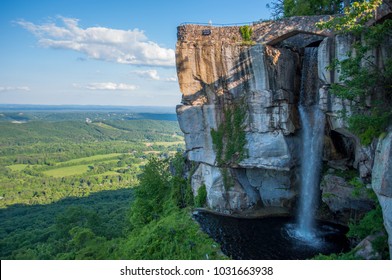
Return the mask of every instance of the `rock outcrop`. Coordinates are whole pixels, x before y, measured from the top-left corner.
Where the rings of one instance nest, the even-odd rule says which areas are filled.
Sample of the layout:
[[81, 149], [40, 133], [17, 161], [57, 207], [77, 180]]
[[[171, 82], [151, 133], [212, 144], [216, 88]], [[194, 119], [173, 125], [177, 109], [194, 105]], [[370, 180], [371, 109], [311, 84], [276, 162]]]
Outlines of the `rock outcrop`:
[[[300, 54], [285, 48], [276, 48], [259, 44], [252, 46], [245, 46], [240, 43], [230, 43], [223, 41], [211, 41], [201, 37], [200, 40], [190, 41], [178, 40], [176, 55], [179, 83], [183, 93], [182, 104], [177, 107], [177, 113], [180, 126], [185, 135], [187, 156], [189, 160], [201, 163], [193, 177], [192, 184], [195, 190], [202, 184], [206, 185], [208, 206], [222, 212], [243, 210], [255, 205], [282, 206], [289, 204], [296, 194], [295, 178], [293, 167], [297, 165], [298, 150], [297, 146], [298, 138], [295, 134], [299, 127], [297, 107], [299, 87]], [[232, 111], [237, 110], [245, 117], [243, 123], [239, 124], [247, 142], [243, 146], [246, 156], [236, 158], [235, 153], [230, 159], [222, 160], [223, 155], [217, 155], [217, 148], [210, 131], [218, 131], [220, 126], [230, 118], [234, 118]], [[228, 130], [225, 139], [218, 139], [224, 147], [234, 140]], [[214, 174], [213, 180], [209, 174]]]
[[375, 162], [373, 167], [372, 178], [372, 187], [375, 192], [376, 193], [382, 209], [384, 222], [384, 225], [389, 237], [389, 241], [390, 255], [392, 260], [392, 132], [389, 132], [387, 136], [383, 139], [379, 141], [376, 151], [375, 156]]
[[373, 245], [376, 239], [380, 237], [383, 234], [377, 233], [379, 234], [371, 235], [362, 240], [354, 249], [355, 254], [356, 258], [360, 259], [369, 260], [381, 260], [382, 258], [381, 254], [374, 249], [374, 245]]
[[[387, 174], [392, 174], [390, 134], [377, 145], [377, 141], [366, 147], [361, 145], [359, 139], [348, 130], [346, 120], [341, 117], [341, 112], [352, 113], [353, 101], [344, 100], [329, 93], [330, 85], [340, 81], [340, 71], [327, 68], [334, 59], [344, 60], [353, 47], [354, 39], [351, 35], [335, 35], [326, 30], [318, 30], [313, 24], [322, 17], [295, 17], [280, 21], [260, 22], [252, 25], [254, 44], [243, 44], [238, 26], [224, 27], [189, 25], [179, 26], [176, 53], [177, 72], [183, 103], [177, 106], [178, 121], [185, 136], [187, 159], [195, 163], [197, 167], [191, 177], [191, 184], [195, 195], [199, 187], [205, 184], [207, 192], [207, 204], [211, 209], [225, 213], [239, 212], [260, 207], [283, 207], [294, 213], [301, 179], [299, 175], [301, 148], [300, 125], [298, 107], [300, 97], [302, 62], [305, 47], [317, 47], [318, 74], [317, 87], [314, 98], [326, 116], [326, 125], [323, 158], [325, 165], [335, 170], [357, 170], [361, 181], [367, 184], [371, 182], [383, 207], [385, 221], [391, 244], [392, 233], [391, 180]], [[346, 216], [353, 211], [367, 211], [373, 204], [363, 196], [352, 198], [352, 188], [337, 176], [325, 175], [323, 182], [324, 202], [334, 214]], [[390, 47], [384, 47], [374, 52], [375, 61], [385, 61], [386, 57], [391, 56]]]
[[[298, 101], [299, 102], [302, 60], [304, 43], [315, 46], [319, 45], [318, 60], [320, 87], [319, 94], [320, 106], [328, 114], [329, 129], [339, 134], [330, 138], [330, 151], [334, 152], [332, 157], [327, 156], [326, 160], [334, 161], [352, 157], [358, 150], [351, 147], [356, 139], [345, 129], [346, 125], [337, 114], [343, 108], [349, 108], [350, 104], [330, 95], [327, 88], [339, 74], [325, 69], [335, 57], [342, 58], [351, 47], [352, 39], [348, 36], [334, 38], [330, 32], [318, 30], [313, 24], [323, 17], [297, 17], [284, 21], [259, 23], [253, 26], [256, 44], [250, 46], [242, 43], [238, 27], [219, 27], [188, 25], [179, 27], [176, 54], [177, 71], [182, 97], [182, 105], [177, 106], [177, 113], [180, 126], [185, 136], [187, 159], [200, 164], [192, 179], [192, 185], [195, 192], [202, 184], [206, 185], [208, 207], [223, 212], [240, 211], [256, 206], [276, 206], [292, 208], [295, 203], [300, 178], [298, 172], [300, 149]], [[230, 155], [230, 142], [239, 142], [233, 130], [244, 132], [245, 143], [238, 150]], [[244, 117], [240, 120], [235, 120], [235, 111]], [[229, 128], [223, 125], [228, 123], [233, 123]], [[347, 142], [342, 147], [339, 142]], [[360, 162], [356, 157], [352, 162]]]
[[321, 182], [322, 200], [335, 215], [335, 220], [338, 221], [347, 223], [355, 217], [362, 217], [367, 212], [374, 208], [374, 201], [370, 199], [367, 190], [364, 188], [356, 188], [350, 184], [342, 177], [330, 174], [328, 174], [323, 177]]

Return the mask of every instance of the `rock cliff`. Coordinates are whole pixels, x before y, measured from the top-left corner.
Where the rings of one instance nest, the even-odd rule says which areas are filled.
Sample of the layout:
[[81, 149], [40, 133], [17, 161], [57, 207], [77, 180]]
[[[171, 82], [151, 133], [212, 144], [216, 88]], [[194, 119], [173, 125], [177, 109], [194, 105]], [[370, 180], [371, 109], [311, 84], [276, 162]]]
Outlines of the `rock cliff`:
[[[342, 110], [350, 112], [352, 104], [329, 93], [329, 85], [339, 81], [339, 72], [326, 69], [333, 59], [344, 59], [352, 48], [353, 38], [348, 35], [334, 35], [324, 30], [317, 30], [314, 24], [323, 17], [296, 17], [281, 21], [260, 22], [252, 25], [254, 44], [244, 44], [238, 27], [221, 27], [190, 25], [179, 26], [176, 53], [177, 74], [182, 94], [182, 104], [177, 106], [178, 121], [185, 136], [187, 160], [195, 163], [195, 168], [190, 175], [192, 188], [195, 195], [201, 186], [206, 185], [208, 207], [219, 212], [230, 213], [265, 207], [282, 207], [295, 212], [300, 179], [298, 170], [302, 153], [298, 107], [303, 56], [305, 47], [317, 47], [318, 78], [314, 83], [316, 89], [313, 97], [326, 115], [326, 123], [323, 158], [325, 169], [331, 168], [333, 172], [325, 172], [322, 189], [324, 201], [332, 214], [343, 217], [341, 222], [347, 222], [352, 212], [360, 215], [372, 207], [372, 202], [361, 196], [357, 199], [350, 197], [352, 185], [332, 173], [354, 169], [359, 171], [359, 179], [370, 187], [370, 182], [376, 191], [384, 210], [386, 224], [390, 235], [392, 226], [390, 208], [392, 183], [387, 174], [391, 174], [391, 134], [377, 145], [376, 140], [372, 145], [365, 147], [361, 146], [357, 137], [348, 131], [346, 122], [339, 116]], [[375, 51], [379, 61], [391, 56], [390, 48]], [[339, 192], [339, 199], [330, 199]]]
[[[333, 56], [331, 42], [335, 42], [329, 33], [316, 29], [314, 24], [323, 17], [295, 17], [289, 21], [263, 22], [252, 26], [257, 43], [251, 46], [243, 44], [238, 27], [219, 27], [188, 25], [178, 27], [178, 39], [176, 51], [177, 70], [180, 87], [183, 94], [182, 105], [177, 106], [177, 113], [180, 126], [185, 135], [187, 158], [199, 164], [192, 176], [192, 186], [196, 194], [200, 185], [206, 185], [208, 207], [223, 212], [239, 211], [256, 206], [276, 206], [292, 208], [298, 191], [298, 159], [300, 152], [298, 131], [300, 127], [298, 109], [303, 49], [306, 45], [318, 44], [325, 38], [320, 47], [320, 76], [330, 81], [333, 74], [326, 71], [323, 67], [329, 63]], [[335, 49], [341, 52], [349, 45], [345, 40], [337, 42]], [[329, 108], [329, 96], [326, 91], [325, 109], [330, 111], [336, 108]], [[240, 136], [246, 141], [239, 141]]]
[[380, 140], [377, 146], [374, 163], [373, 169], [372, 180], [372, 187], [377, 195], [379, 201], [383, 211], [384, 225], [389, 237], [389, 243], [390, 255], [392, 259], [392, 132], [389, 132], [385, 138]]
[[[260, 204], [268, 206], [283, 206], [295, 196], [294, 177], [293, 168], [296, 164], [297, 157], [296, 144], [298, 140], [295, 133], [299, 126], [296, 106], [299, 88], [300, 54], [287, 49], [261, 45], [242, 46], [236, 29], [238, 38], [232, 42], [220, 40], [219, 36], [214, 40], [207, 36], [190, 41], [178, 40], [176, 54], [178, 74], [181, 91], [183, 92], [182, 105], [177, 106], [177, 113], [180, 126], [185, 135], [187, 155], [189, 160], [200, 163], [192, 178], [192, 185], [195, 191], [204, 183], [207, 188], [207, 198], [209, 207], [220, 211], [241, 210]], [[243, 146], [238, 148], [244, 151], [234, 151], [233, 155], [228, 155], [228, 146], [235, 145], [236, 140], [233, 134], [235, 129], [240, 129], [246, 140]], [[214, 143], [213, 135], [223, 129], [223, 124], [232, 122], [232, 127], [227, 127], [228, 131], [220, 131], [224, 135], [217, 136]], [[233, 118], [238, 115], [244, 116], [243, 123]], [[218, 144], [223, 146], [219, 152]]]

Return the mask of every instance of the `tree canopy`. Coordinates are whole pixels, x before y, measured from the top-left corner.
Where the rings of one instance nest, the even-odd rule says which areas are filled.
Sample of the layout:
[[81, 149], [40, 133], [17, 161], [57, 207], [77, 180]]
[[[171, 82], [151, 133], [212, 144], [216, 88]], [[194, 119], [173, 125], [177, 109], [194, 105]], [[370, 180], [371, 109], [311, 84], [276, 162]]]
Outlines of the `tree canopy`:
[[343, 12], [344, 8], [349, 6], [353, 1], [347, 0], [275, 0], [266, 6], [271, 10], [273, 18], [279, 19], [277, 18], [296, 16], [323, 15], [338, 14]]

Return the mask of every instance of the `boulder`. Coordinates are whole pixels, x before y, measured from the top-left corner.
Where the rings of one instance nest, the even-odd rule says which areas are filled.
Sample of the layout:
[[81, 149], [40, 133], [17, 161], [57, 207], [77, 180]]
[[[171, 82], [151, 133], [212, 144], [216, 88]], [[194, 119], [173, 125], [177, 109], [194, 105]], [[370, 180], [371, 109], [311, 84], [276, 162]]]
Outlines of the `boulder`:
[[296, 180], [292, 176], [291, 172], [253, 168], [253, 169], [246, 169], [246, 175], [251, 186], [259, 192], [261, 200], [264, 206], [271, 207], [271, 206], [284, 207], [288, 207], [291, 203], [294, 198], [295, 198], [296, 194], [292, 186], [292, 181]]
[[356, 257], [360, 259], [369, 260], [381, 260], [382, 258], [381, 254], [379, 252], [375, 251], [372, 244], [375, 239], [381, 236], [381, 234], [376, 234], [368, 236], [359, 243], [353, 250]]
[[[230, 169], [225, 169], [201, 163], [192, 176], [191, 183], [193, 194], [196, 195], [198, 190], [202, 185], [206, 185], [207, 197], [207, 206], [216, 211], [224, 213], [230, 213], [233, 211], [241, 211], [250, 208], [257, 202], [257, 198], [250, 192], [248, 196], [249, 188], [248, 190], [236, 181], [233, 181], [233, 176]], [[233, 183], [228, 186], [225, 186], [225, 182], [224, 176], [227, 176], [226, 180], [229, 180]]]
[[330, 174], [326, 174], [322, 179], [321, 185], [322, 197], [322, 201], [327, 204], [328, 208], [334, 213], [343, 214], [346, 212], [355, 211], [365, 213], [370, 210], [374, 207], [374, 202], [369, 198], [365, 189], [360, 190], [356, 191], [344, 178]]

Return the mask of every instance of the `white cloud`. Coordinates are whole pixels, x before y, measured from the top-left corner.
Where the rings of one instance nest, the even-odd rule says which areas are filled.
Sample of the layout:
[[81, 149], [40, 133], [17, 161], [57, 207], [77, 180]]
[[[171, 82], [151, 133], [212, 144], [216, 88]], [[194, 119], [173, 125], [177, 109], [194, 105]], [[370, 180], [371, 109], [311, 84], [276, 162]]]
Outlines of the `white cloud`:
[[173, 76], [173, 77], [166, 78], [165, 81], [172, 82], [177, 82], [177, 77]]
[[30, 88], [26, 86], [0, 86], [0, 92], [4, 92], [17, 91], [30, 91]]
[[136, 73], [139, 77], [146, 78], [154, 80], [159, 80], [161, 79], [157, 71], [158, 70], [152, 69], [151, 70], [139, 71], [133, 71], [133, 73]]
[[104, 83], [92, 83], [85, 85], [74, 84], [73, 86], [77, 88], [87, 89], [92, 90], [103, 90], [122, 91], [129, 91], [136, 90], [138, 87], [134, 85], [129, 84], [119, 83], [106, 82]]
[[177, 77], [173, 76], [168, 78], [161, 78], [157, 70], [153, 69], [149, 70], [145, 70], [135, 71], [131, 72], [134, 73], [138, 75], [139, 77], [153, 80], [169, 82], [177, 82]]
[[16, 21], [18, 24], [35, 35], [38, 39], [41, 46], [50, 48], [65, 49], [73, 50], [84, 54], [91, 58], [95, 59], [115, 62], [123, 64], [165, 66], [175, 66], [175, 53], [173, 49], [163, 48], [156, 43], [148, 40], [144, 32], [138, 29], [128, 30], [113, 29], [102, 27], [89, 27], [84, 29], [79, 26], [79, 20], [70, 18], [59, 17], [61, 23], [57, 24], [53, 22], [39, 25], [23, 20]]

